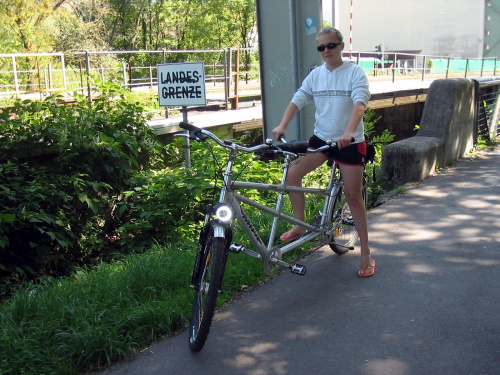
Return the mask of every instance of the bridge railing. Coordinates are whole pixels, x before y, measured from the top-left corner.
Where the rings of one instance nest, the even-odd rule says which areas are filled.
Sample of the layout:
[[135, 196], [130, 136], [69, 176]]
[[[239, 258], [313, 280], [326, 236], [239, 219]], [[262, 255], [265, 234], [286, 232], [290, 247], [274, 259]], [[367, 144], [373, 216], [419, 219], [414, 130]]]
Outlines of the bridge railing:
[[[76, 90], [92, 99], [94, 88], [93, 79], [110, 80], [132, 89], [157, 89], [157, 65], [161, 63], [185, 61], [204, 61], [207, 92], [215, 92], [219, 93], [218, 100], [228, 105], [230, 98], [238, 96], [238, 90], [260, 89], [260, 73], [257, 50], [228, 48], [217, 50], [164, 50], [142, 51], [85, 51], [66, 53], [14, 54], [0, 54], [0, 103], [5, 104], [9, 99], [25, 95], [40, 98], [55, 92], [72, 94]], [[344, 52], [344, 58], [353, 60], [363, 67], [371, 80], [390, 80], [417, 79], [421, 80], [457, 77], [468, 78], [499, 75], [500, 63], [497, 58], [468, 59], [393, 52], [383, 52]], [[239, 81], [245, 83], [246, 87], [242, 85], [238, 86]]]
[[364, 68], [369, 77], [374, 79], [378, 77], [386, 80], [390, 79], [393, 81], [404, 79], [418, 79], [422, 80], [431, 79], [449, 78], [453, 77], [458, 78], [466, 78], [490, 76], [497, 76], [500, 72], [500, 62], [497, 57], [489, 58], [462, 58], [448, 57], [385, 51], [387, 52], [343, 52], [344, 59], [350, 59], [355, 61]]
[[491, 139], [492, 138], [500, 136], [500, 77], [495, 78], [478, 78], [473, 80], [475, 84], [475, 126], [474, 141], [477, 140], [478, 135], [481, 135]]
[[258, 82], [252, 86], [260, 88], [260, 75], [257, 52], [248, 48], [229, 48], [218, 50], [170, 50], [148, 51], [82, 51], [65, 54], [59, 53], [35, 54], [0, 54], [0, 99], [30, 95], [41, 98], [55, 92], [66, 93], [79, 92], [92, 98], [94, 87], [94, 80], [113, 81], [131, 89], [142, 88], [157, 88], [157, 65], [163, 63], [191, 61], [204, 61], [207, 91], [218, 91], [222, 93], [221, 99], [227, 102], [232, 94], [231, 90], [235, 82], [242, 81], [246, 83]]

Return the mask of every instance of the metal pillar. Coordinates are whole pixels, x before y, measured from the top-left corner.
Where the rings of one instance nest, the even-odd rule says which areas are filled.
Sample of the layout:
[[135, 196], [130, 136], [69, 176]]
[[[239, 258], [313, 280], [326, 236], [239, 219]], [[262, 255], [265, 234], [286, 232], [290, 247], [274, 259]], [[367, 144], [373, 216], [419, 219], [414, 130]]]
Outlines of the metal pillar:
[[90, 77], [90, 55], [88, 50], [85, 50], [85, 58], [86, 72], [87, 78], [86, 76], [87, 82], [87, 87], [88, 99], [91, 104], [92, 102], [92, 91]]
[[[256, 0], [259, 37], [260, 64], [261, 74], [261, 86], [263, 109], [264, 138], [272, 138], [271, 130], [280, 123], [283, 114], [293, 95], [309, 72], [314, 67], [322, 64], [321, 57], [316, 49], [316, 37], [322, 26], [321, 0], [304, 1], [288, 0]], [[314, 124], [314, 104], [303, 109], [290, 125], [287, 131], [287, 140], [306, 140], [312, 135]]]

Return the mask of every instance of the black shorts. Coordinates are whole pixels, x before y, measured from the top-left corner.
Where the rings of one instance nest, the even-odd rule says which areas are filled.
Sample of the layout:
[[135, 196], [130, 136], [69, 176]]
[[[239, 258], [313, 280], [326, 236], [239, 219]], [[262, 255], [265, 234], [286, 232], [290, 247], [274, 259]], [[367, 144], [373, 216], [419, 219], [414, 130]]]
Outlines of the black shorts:
[[[363, 142], [351, 144], [350, 146], [341, 149], [335, 148], [325, 152], [329, 159], [337, 162], [342, 164], [353, 165], [357, 165], [364, 166], [366, 163], [366, 158], [367, 148], [366, 143], [364, 140]], [[326, 142], [314, 135], [309, 139], [309, 146], [314, 149], [316, 149], [326, 144]]]

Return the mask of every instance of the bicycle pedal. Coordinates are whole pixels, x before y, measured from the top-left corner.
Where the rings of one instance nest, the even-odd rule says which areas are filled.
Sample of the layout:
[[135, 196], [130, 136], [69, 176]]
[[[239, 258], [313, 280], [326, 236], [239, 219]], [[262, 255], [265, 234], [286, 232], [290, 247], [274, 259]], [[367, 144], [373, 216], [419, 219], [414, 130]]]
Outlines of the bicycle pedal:
[[229, 250], [230, 251], [234, 253], [240, 253], [246, 250], [244, 246], [239, 244], [234, 243], [230, 245]]
[[290, 268], [291, 273], [303, 276], [306, 274], [306, 267], [302, 265], [298, 264], [294, 264], [293, 266], [292, 264], [291, 270]]
[[352, 226], [356, 225], [354, 224], [354, 220], [351, 218], [346, 218], [342, 220], [342, 224]]

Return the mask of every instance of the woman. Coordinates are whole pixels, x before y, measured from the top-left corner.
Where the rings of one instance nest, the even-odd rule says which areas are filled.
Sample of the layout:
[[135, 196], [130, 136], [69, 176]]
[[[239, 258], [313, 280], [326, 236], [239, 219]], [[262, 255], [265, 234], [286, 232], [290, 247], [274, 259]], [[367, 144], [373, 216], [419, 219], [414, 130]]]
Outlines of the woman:
[[[367, 215], [362, 195], [363, 172], [366, 155], [366, 144], [364, 140], [364, 131], [363, 116], [370, 97], [368, 80], [362, 68], [350, 61], [342, 61], [342, 51], [344, 47], [342, 34], [334, 28], [324, 28], [317, 36], [317, 48], [324, 62], [322, 66], [315, 69], [307, 76], [286, 109], [280, 124], [271, 131], [277, 140], [286, 136], [286, 130], [290, 122], [300, 109], [313, 102], [316, 108], [314, 134], [309, 141], [310, 147], [319, 148], [329, 140], [337, 143], [338, 148], [327, 155], [323, 153], [307, 154], [290, 168], [287, 178], [287, 185], [301, 186], [303, 177], [321, 165], [329, 158], [338, 162], [343, 178], [346, 197], [360, 238], [361, 252], [361, 263], [358, 275], [362, 277], [372, 276], [375, 272], [375, 261], [371, 258], [368, 237]], [[303, 193], [290, 193], [289, 196], [297, 219], [304, 221], [305, 198]], [[284, 241], [289, 241], [304, 234], [306, 230], [297, 225], [279, 238]]]

